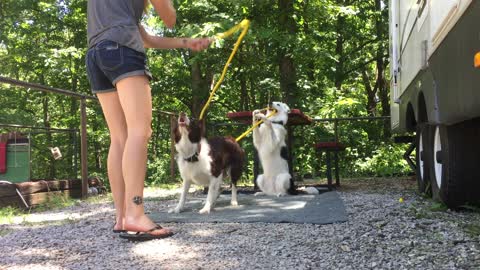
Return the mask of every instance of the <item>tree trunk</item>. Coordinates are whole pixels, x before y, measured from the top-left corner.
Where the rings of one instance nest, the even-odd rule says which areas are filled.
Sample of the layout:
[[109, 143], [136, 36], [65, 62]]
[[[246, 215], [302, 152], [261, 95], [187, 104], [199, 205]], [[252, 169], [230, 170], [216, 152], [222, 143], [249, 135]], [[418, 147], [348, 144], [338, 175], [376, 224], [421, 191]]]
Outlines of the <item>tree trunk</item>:
[[[279, 52], [279, 61], [280, 83], [280, 89], [283, 94], [283, 101], [290, 105], [291, 108], [298, 106], [298, 92], [296, 80], [296, 70], [292, 55], [293, 51], [292, 44], [288, 43]], [[282, 40], [294, 40], [296, 33], [296, 24], [293, 18], [294, 12], [294, 1], [290, 0], [279, 0], [279, 26], [285, 38]]]
[[[69, 132], [68, 136], [70, 143], [71, 148], [71, 153], [66, 155], [67, 163], [71, 165], [72, 171], [72, 175], [73, 179], [76, 179], [78, 175], [77, 168], [77, 162], [76, 160], [77, 156], [75, 151], [80, 148], [76, 148], [76, 133]], [[78, 77], [74, 71], [75, 70], [79, 70], [80, 61], [75, 61], [74, 69], [72, 70], [71, 71], [72, 82], [71, 87], [73, 92], [77, 92], [78, 88]], [[70, 116], [74, 116], [78, 117], [79, 113], [78, 99], [70, 98]], [[69, 129], [77, 129], [79, 125], [76, 123], [70, 122]]]
[[[211, 73], [207, 73], [207, 75], [203, 76], [201, 70], [201, 66], [199, 62], [193, 63], [191, 68], [192, 88], [192, 97], [190, 107], [192, 114], [195, 118], [198, 118], [209, 96], [210, 91], [210, 87], [213, 76]], [[207, 116], [208, 112], [208, 107], [206, 113], [205, 111], [204, 120]]]
[[337, 61], [335, 65], [335, 79], [334, 81], [337, 91], [341, 91], [342, 86], [344, 78], [344, 63], [345, 59], [344, 52], [344, 44], [343, 29], [345, 25], [345, 18], [341, 15], [339, 15], [337, 19], [336, 29], [337, 37], [336, 42], [335, 53]]
[[370, 80], [365, 66], [362, 70], [362, 78], [365, 88], [367, 95], [367, 106], [366, 108], [369, 115], [374, 116], [376, 115], [376, 101], [375, 99], [378, 88], [378, 80], [376, 83], [374, 88], [371, 87]]
[[[388, 60], [384, 59], [387, 46], [383, 43], [387, 41], [387, 28], [383, 22], [387, 21], [388, 15], [385, 11], [381, 9], [381, 0], [376, 0], [375, 3], [376, 9], [381, 14], [376, 21], [376, 29], [377, 35], [380, 39], [376, 57], [377, 57], [377, 82], [378, 90], [382, 108], [382, 116], [390, 116], [389, 91], [385, 76], [385, 72]], [[385, 121], [383, 129], [384, 131], [384, 138], [387, 139], [391, 137], [391, 129], [389, 121]]]

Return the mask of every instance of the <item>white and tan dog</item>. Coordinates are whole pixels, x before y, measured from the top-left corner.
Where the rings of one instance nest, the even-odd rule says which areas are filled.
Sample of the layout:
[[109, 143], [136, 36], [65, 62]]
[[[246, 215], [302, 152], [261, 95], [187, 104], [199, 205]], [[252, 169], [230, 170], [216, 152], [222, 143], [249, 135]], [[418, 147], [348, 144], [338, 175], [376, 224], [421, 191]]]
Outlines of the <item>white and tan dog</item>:
[[[253, 142], [258, 154], [263, 170], [263, 174], [258, 175], [256, 182], [261, 191], [254, 195], [266, 195], [283, 196], [289, 194], [297, 194], [289, 171], [288, 160], [288, 149], [285, 141], [287, 134], [285, 126], [288, 120], [288, 114], [290, 110], [289, 106], [284, 103], [278, 102], [272, 102], [271, 106], [264, 115], [260, 110], [255, 110], [252, 115], [254, 124], [260, 120], [263, 120], [263, 123], [253, 131]], [[277, 112], [274, 116], [267, 118], [274, 110]]]

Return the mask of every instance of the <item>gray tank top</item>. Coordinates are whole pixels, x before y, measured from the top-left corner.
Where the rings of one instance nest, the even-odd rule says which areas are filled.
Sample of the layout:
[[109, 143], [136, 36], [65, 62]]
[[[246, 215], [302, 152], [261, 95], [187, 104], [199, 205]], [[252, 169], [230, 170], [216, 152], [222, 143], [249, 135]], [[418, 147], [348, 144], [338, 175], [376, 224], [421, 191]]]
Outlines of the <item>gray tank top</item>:
[[99, 42], [103, 40], [111, 40], [140, 52], [145, 52], [144, 45], [138, 27], [143, 13], [144, 5], [144, 0], [88, 0], [87, 9], [88, 18], [87, 35], [89, 48], [93, 47]]

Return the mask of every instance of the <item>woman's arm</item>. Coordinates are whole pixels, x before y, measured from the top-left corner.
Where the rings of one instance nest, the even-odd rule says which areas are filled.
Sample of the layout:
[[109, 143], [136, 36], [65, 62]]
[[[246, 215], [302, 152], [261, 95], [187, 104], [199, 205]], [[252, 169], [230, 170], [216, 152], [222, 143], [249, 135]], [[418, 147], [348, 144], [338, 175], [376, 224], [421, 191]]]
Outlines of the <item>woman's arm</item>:
[[168, 28], [172, 28], [175, 26], [176, 20], [176, 11], [172, 4], [171, 0], [150, 0], [150, 1], [154, 8], [157, 13]]
[[187, 48], [195, 51], [199, 51], [207, 48], [211, 42], [211, 38], [174, 38], [155, 36], [151, 35], [147, 33], [142, 25], [139, 25], [139, 29], [144, 43], [144, 48], [168, 49], [183, 48]]

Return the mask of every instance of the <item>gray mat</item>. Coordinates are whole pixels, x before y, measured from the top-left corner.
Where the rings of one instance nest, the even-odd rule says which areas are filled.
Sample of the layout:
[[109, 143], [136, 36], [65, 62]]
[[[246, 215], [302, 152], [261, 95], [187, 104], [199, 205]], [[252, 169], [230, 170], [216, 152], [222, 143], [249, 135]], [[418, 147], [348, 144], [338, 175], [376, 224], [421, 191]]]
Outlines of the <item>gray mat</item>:
[[183, 212], [176, 214], [164, 212], [151, 213], [150, 215], [155, 222], [166, 223], [172, 222], [185, 223], [250, 223], [254, 222], [275, 223], [298, 223], [325, 224], [343, 222], [347, 221], [347, 215], [343, 202], [335, 191], [331, 191], [315, 195], [301, 195], [280, 197], [260, 196], [254, 196], [250, 194], [238, 194], [239, 207], [234, 207], [230, 205], [230, 195], [222, 195], [217, 199], [214, 210], [210, 214], [206, 215], [199, 214], [198, 212], [203, 206], [205, 197], [188, 198]]

